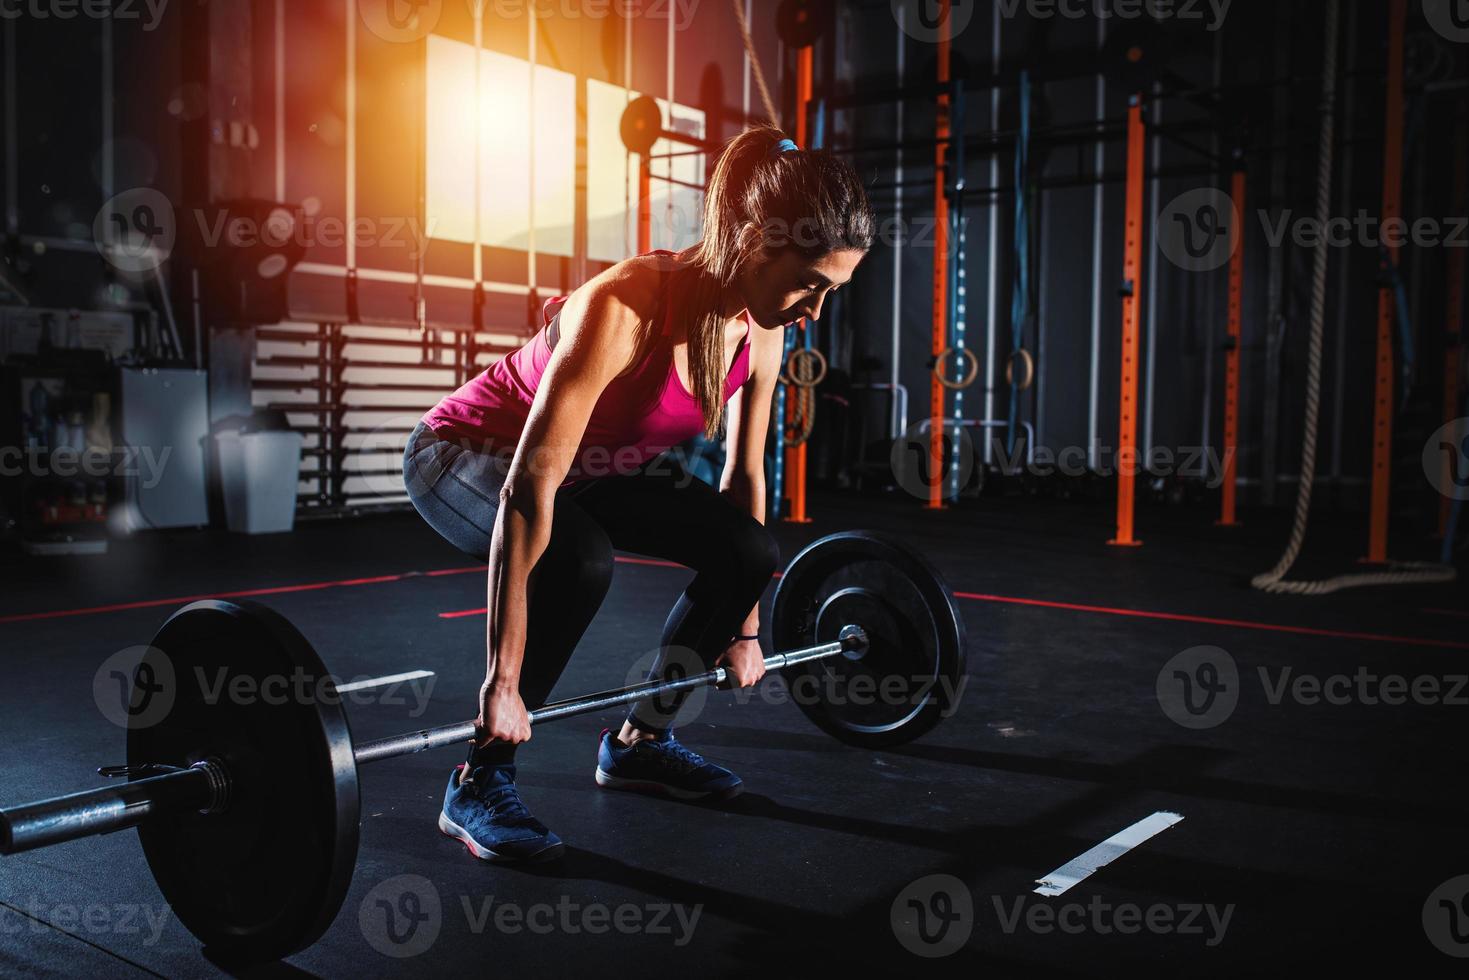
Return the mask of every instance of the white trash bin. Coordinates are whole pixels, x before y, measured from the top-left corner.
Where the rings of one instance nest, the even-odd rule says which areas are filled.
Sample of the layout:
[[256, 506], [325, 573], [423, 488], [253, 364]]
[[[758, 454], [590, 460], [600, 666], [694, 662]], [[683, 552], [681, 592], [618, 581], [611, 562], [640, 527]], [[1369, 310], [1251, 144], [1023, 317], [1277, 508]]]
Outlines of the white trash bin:
[[265, 431], [249, 432], [225, 431], [216, 434], [227, 526], [232, 531], [254, 534], [287, 532], [292, 530], [296, 506], [303, 436], [295, 431]]

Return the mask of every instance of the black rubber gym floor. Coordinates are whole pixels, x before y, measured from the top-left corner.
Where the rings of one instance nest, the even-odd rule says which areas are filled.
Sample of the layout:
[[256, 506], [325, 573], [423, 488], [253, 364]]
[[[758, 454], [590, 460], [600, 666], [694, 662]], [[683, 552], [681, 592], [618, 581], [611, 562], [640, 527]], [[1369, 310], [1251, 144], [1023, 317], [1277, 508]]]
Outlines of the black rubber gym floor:
[[[1015, 499], [927, 514], [911, 502], [814, 496], [812, 525], [777, 527], [787, 560], [807, 541], [847, 526], [895, 532], [929, 556], [956, 590], [969, 633], [969, 684], [957, 713], [914, 744], [881, 753], [849, 748], [818, 732], [795, 707], [712, 692], [683, 740], [744, 776], [746, 795], [721, 808], [601, 791], [592, 782], [598, 733], [621, 720], [617, 711], [539, 726], [521, 753], [520, 785], [533, 810], [568, 842], [562, 862], [522, 869], [479, 863], [434, 826], [454, 749], [391, 760], [363, 769], [362, 847], [350, 894], [332, 929], [311, 950], [248, 975], [388, 976], [449, 975], [536, 976], [832, 972], [949, 975], [1314, 973], [1329, 965], [1448, 973], [1457, 963], [1434, 944], [1464, 952], [1469, 911], [1429, 901], [1437, 887], [1469, 870], [1464, 747], [1469, 615], [1463, 587], [1358, 590], [1319, 598], [1272, 597], [1246, 588], [1247, 577], [1272, 565], [1286, 534], [1282, 517], [1246, 514], [1246, 527], [1221, 531], [1200, 511], [1142, 510], [1139, 550], [1108, 548], [1108, 509], [1100, 504]], [[424, 669], [435, 676], [348, 701], [355, 738], [371, 738], [468, 718], [483, 666], [483, 616], [441, 616], [483, 607], [483, 577], [411, 515], [301, 524], [294, 535], [255, 539], [196, 534], [147, 536], [117, 545], [106, 559], [31, 561], [0, 574], [4, 679], [0, 718], [0, 804], [96, 786], [95, 767], [124, 761], [123, 733], [98, 712], [91, 685], [103, 659], [147, 640], [182, 598], [251, 590], [298, 625], [338, 677], [374, 677]], [[162, 901], [130, 830], [0, 860], [0, 971], [7, 975], [219, 976]], [[686, 570], [628, 561], [554, 696], [622, 686], [636, 657], [650, 651]], [[1239, 669], [1233, 712], [1212, 727], [1190, 728], [1171, 720], [1172, 657], [1198, 646], [1222, 647]], [[1055, 898], [1035, 894], [1036, 881], [1115, 834], [1160, 811], [1184, 818]], [[1300, 575], [1348, 570], [1362, 545], [1360, 520], [1315, 520]], [[947, 929], [921, 959], [894, 930], [910, 898]], [[388, 920], [384, 908], [420, 915], [410, 942], [402, 920]]]

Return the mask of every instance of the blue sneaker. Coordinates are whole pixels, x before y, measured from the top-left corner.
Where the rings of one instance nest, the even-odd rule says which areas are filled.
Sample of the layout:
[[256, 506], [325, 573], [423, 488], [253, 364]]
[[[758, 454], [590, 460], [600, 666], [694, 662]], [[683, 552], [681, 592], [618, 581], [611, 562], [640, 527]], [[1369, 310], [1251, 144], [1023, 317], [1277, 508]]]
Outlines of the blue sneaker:
[[438, 823], [439, 829], [446, 835], [460, 840], [474, 857], [492, 862], [543, 861], [559, 857], [564, 849], [562, 840], [531, 814], [520, 798], [514, 781], [516, 766], [479, 766], [460, 784], [459, 777], [464, 767], [462, 763], [452, 771]]
[[709, 762], [679, 742], [671, 731], [658, 740], [643, 739], [627, 747], [609, 729], [602, 731], [595, 782], [601, 787], [662, 795], [682, 800], [692, 800], [714, 798], [726, 800], [737, 796], [743, 790], [742, 780], [729, 770]]

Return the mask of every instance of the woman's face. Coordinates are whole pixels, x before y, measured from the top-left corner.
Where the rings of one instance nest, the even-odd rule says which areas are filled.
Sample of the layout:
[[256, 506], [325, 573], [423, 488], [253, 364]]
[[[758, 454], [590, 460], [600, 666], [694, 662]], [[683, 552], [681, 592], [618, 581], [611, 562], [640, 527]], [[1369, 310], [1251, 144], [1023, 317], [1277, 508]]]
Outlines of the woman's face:
[[866, 253], [858, 250], [838, 250], [812, 258], [791, 248], [750, 262], [741, 278], [743, 299], [754, 323], [765, 329], [779, 329], [801, 318], [818, 320], [827, 294], [844, 287]]

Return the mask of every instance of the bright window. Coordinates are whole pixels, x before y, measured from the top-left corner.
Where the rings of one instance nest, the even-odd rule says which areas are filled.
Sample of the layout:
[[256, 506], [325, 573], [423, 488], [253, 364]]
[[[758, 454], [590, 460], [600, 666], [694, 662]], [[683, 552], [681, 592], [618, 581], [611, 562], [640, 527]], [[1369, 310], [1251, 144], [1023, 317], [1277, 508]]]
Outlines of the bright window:
[[575, 146], [575, 76], [544, 66], [535, 66], [532, 116], [531, 67], [527, 61], [488, 51], [479, 51], [479, 100], [475, 101], [475, 52], [472, 45], [432, 35], [427, 39], [427, 212], [431, 237], [468, 243], [475, 241], [475, 184], [476, 134], [480, 160], [479, 238], [484, 244], [517, 249], [528, 249], [532, 227], [537, 252], [570, 256], [573, 249]]

